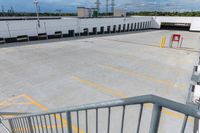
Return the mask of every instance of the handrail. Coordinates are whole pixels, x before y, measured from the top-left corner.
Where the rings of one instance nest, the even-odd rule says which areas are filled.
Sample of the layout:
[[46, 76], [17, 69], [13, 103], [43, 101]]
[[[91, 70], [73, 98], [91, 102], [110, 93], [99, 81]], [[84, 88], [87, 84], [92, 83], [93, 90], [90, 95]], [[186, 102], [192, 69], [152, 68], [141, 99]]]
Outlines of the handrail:
[[0, 116], [9, 115], [25, 115], [30, 114], [32, 113], [24, 112], [0, 112]]
[[[34, 133], [48, 133], [48, 129], [49, 130], [55, 127], [57, 133], [60, 131], [63, 133], [68, 129], [68, 133], [73, 133], [72, 117], [71, 113], [75, 112], [77, 120], [77, 129], [79, 132], [79, 120], [80, 122], [79, 114], [80, 110], [85, 112], [85, 125], [88, 130], [88, 116], [89, 110], [95, 110], [96, 114], [96, 123], [94, 123], [96, 126], [96, 133], [98, 132], [99, 117], [98, 113], [100, 109], [107, 109], [108, 113], [107, 118], [108, 122], [107, 129], [109, 132], [110, 128], [110, 123], [111, 111], [112, 107], [122, 107], [121, 132], [122, 133], [124, 129], [126, 106], [131, 105], [140, 105], [140, 109], [137, 128], [137, 133], [141, 132], [140, 131], [140, 127], [142, 118], [144, 104], [148, 104], [149, 103], [153, 104], [153, 108], [151, 118], [149, 133], [158, 133], [159, 123], [160, 125], [160, 120], [162, 112], [162, 108], [166, 108], [177, 112], [185, 115], [180, 133], [184, 133], [187, 123], [189, 116], [195, 118], [200, 119], [200, 110], [196, 107], [185, 104], [180, 103], [157, 96], [153, 95], [144, 95], [140, 96], [108, 101], [102, 102], [83, 105], [73, 107], [69, 107], [65, 109], [58, 110], [49, 112], [42, 112], [38, 113], [21, 115], [16, 117], [10, 118], [5, 118], [1, 119], [1, 123], [7, 122], [10, 128], [7, 127], [9, 133], [17, 133], [20, 131]], [[55, 125], [51, 125], [53, 120]], [[68, 128], [64, 128], [64, 123], [66, 127]], [[66, 119], [65, 123], [63, 119]], [[60, 121], [60, 126], [58, 122], [58, 121]], [[55, 132], [50, 131], [53, 133]], [[88, 133], [90, 132], [85, 132]]]
[[[121, 106], [128, 105], [144, 104], [149, 103], [155, 104], [169, 109], [186, 115], [200, 119], [200, 110], [197, 108], [192, 107], [189, 105], [180, 103], [164, 98], [154, 95], [144, 95], [142, 96], [138, 96], [134, 97], [126, 98], [115, 100], [110, 100], [108, 101], [95, 103], [82, 105], [79, 106], [69, 107], [65, 109], [61, 109], [56, 111], [43, 112], [31, 114], [20, 116], [15, 118], [21, 118], [34, 116], [39, 115], [37, 116], [43, 115], [47, 115], [56, 113], [69, 112], [86, 110], [104, 108]], [[8, 120], [13, 118], [6, 118], [2, 120]]]

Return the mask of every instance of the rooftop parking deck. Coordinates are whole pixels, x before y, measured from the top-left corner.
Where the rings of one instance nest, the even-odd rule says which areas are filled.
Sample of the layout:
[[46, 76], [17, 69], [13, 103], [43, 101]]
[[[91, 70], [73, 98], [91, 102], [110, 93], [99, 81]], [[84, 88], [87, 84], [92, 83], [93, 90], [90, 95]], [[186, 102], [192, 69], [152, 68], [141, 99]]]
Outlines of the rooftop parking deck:
[[[32, 42], [26, 43], [31, 45], [8, 44], [3, 45], [0, 49], [0, 87], [1, 91], [0, 98], [0, 107], [1, 111], [15, 111], [30, 112], [47, 111], [52, 109], [88, 103], [135, 96], [149, 94], [153, 94], [167, 98], [178, 102], [185, 103], [192, 73], [193, 67], [198, 60], [200, 49], [200, 34], [191, 32], [181, 31], [170, 31], [159, 30], [152, 31], [112, 36], [107, 36], [64, 41], [66, 40], [51, 42]], [[182, 48], [161, 48], [159, 47], [162, 36], [167, 36], [168, 41], [172, 33], [180, 33], [184, 38]], [[176, 119], [180, 116], [169, 112], [165, 114], [172, 115]]]

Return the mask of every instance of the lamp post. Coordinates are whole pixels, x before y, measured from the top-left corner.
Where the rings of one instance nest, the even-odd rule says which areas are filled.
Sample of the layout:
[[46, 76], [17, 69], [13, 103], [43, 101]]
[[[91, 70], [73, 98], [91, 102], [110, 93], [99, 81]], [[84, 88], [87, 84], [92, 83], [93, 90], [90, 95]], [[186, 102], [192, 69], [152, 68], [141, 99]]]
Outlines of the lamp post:
[[157, 6], [158, 6], [156, 1], [154, 2], [155, 6], [155, 19], [157, 15]]
[[109, 0], [106, 0], [106, 15], [108, 15], [108, 10], [109, 2], [108, 4]]
[[36, 7], [36, 11], [37, 17], [38, 27], [40, 27], [39, 12], [39, 1], [38, 0], [34, 0], [34, 3]]

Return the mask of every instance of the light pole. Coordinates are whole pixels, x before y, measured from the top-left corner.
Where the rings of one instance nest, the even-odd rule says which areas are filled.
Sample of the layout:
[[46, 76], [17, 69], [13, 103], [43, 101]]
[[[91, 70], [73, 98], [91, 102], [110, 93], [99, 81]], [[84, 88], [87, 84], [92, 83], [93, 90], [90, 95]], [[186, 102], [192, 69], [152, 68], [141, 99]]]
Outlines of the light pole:
[[106, 15], [108, 15], [108, 7], [109, 5], [108, 4], [109, 0], [106, 0]]
[[3, 16], [4, 16], [5, 10], [3, 4], [1, 7]]
[[38, 0], [34, 0], [34, 3], [36, 7], [36, 11], [37, 17], [38, 27], [40, 27], [39, 12], [39, 1]]
[[114, 17], [115, 4], [115, 0], [112, 0], [111, 3], [111, 9]]
[[124, 20], [126, 20], [127, 16], [127, 12], [128, 8], [126, 6], [124, 9]]
[[100, 0], [96, 0], [96, 8], [99, 13], [100, 10]]
[[155, 19], [157, 15], [157, 6], [158, 6], [156, 1], [154, 2], [155, 4]]

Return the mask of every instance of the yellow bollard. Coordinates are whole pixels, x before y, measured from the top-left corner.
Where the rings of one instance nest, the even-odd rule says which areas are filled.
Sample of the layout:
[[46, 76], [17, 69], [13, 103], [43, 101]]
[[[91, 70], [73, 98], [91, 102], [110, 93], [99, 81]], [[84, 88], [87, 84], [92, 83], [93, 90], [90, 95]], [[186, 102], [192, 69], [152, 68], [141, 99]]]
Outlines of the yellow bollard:
[[165, 47], [166, 41], [166, 37], [164, 37], [163, 42], [163, 49]]
[[161, 43], [160, 44], [160, 48], [164, 48], [164, 47], [166, 43], [166, 37], [162, 37]]

